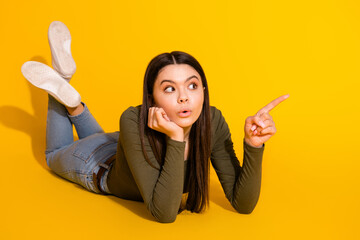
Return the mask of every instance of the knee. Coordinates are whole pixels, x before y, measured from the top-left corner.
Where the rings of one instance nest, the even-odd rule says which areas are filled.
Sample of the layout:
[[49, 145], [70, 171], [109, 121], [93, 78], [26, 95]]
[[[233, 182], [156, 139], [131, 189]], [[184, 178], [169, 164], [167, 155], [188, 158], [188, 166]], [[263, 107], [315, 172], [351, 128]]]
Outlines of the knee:
[[50, 151], [49, 153], [45, 153], [45, 157], [47, 165], [51, 170], [50, 161]]

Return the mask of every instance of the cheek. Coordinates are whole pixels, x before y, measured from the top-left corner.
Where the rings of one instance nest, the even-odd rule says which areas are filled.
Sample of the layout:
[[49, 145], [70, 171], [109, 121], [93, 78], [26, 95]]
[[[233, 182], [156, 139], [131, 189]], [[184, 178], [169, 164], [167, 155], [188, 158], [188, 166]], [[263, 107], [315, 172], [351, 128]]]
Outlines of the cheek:
[[204, 100], [204, 94], [199, 94], [194, 96], [194, 101], [196, 105], [200, 108], [202, 108], [202, 107]]
[[174, 109], [176, 109], [176, 106], [173, 106], [170, 101], [163, 101], [162, 104], [158, 105], [158, 107], [163, 108], [167, 115], [170, 117], [175, 114], [176, 115], [174, 112]]
[[156, 105], [156, 107], [166, 108], [165, 107], [167, 102], [166, 98], [162, 95], [156, 95], [158, 96], [154, 96], [154, 105]]
[[194, 95], [193, 101], [194, 99], [194, 106], [193, 104], [194, 108], [194, 116], [196, 119], [200, 116], [203, 106], [204, 100], [204, 96], [203, 94], [199, 94], [195, 96]]

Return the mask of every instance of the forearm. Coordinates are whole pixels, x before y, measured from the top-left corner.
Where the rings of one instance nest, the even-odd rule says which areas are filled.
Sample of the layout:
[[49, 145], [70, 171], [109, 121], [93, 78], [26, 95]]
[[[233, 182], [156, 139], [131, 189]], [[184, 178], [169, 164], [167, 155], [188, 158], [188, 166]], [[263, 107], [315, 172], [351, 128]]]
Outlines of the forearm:
[[178, 141], [173, 141], [169, 139], [167, 142], [168, 144], [164, 164], [162, 168], [158, 179], [154, 189], [152, 198], [147, 207], [151, 213], [159, 222], [168, 223], [175, 221], [179, 208], [183, 191], [184, 173], [184, 165], [183, 158], [184, 154], [183, 150], [183, 143]]
[[160, 222], [171, 222], [175, 220], [179, 209], [183, 190], [184, 174], [184, 163], [185, 141], [176, 141], [171, 139], [167, 139], [166, 146], [166, 151], [164, 163], [161, 167], [157, 161], [147, 137], [144, 137], [144, 147], [146, 152], [147, 158], [145, 156], [140, 139], [139, 126], [139, 110], [133, 107], [129, 107], [122, 115], [120, 119], [120, 128], [119, 143], [123, 148], [126, 160], [132, 175], [135, 181], [142, 198], [147, 208], [154, 217]]
[[251, 144], [247, 138], [244, 138], [244, 142], [248, 145], [254, 148], [262, 148], [264, 145], [265, 144], [261, 144], [260, 146], [255, 146]]
[[262, 165], [262, 158], [263, 154], [264, 146], [260, 148], [253, 147], [249, 145], [244, 141], [244, 156], [243, 165], [240, 172], [235, 184], [233, 193], [233, 197], [231, 201], [232, 206], [240, 213], [251, 213], [255, 207], [259, 198], [261, 185]]

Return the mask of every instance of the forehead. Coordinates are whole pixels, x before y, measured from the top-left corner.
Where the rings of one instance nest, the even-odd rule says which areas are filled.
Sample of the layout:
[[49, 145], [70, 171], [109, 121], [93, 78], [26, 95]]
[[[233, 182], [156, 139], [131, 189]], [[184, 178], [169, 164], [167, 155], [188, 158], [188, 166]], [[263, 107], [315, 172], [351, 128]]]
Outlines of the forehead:
[[164, 67], [159, 71], [156, 81], [167, 79], [167, 80], [180, 81], [185, 80], [190, 76], [194, 75], [198, 77], [200, 81], [200, 77], [197, 71], [191, 66], [187, 64], [172, 64]]

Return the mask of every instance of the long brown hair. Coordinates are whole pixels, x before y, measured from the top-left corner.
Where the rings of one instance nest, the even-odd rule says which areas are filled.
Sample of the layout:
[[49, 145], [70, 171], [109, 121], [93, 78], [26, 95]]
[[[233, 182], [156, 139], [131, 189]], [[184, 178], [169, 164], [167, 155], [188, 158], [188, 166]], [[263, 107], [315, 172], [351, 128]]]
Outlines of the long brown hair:
[[[191, 128], [189, 136], [189, 155], [187, 171], [187, 177], [184, 188], [189, 192], [185, 208], [193, 212], [202, 212], [209, 205], [209, 159], [211, 151], [211, 133], [210, 112], [209, 95], [208, 86], [204, 71], [198, 61], [192, 56], [184, 52], [178, 51], [174, 51], [170, 53], [162, 53], [151, 60], [147, 67], [144, 78], [143, 91], [143, 100], [141, 108], [139, 129], [142, 149], [146, 160], [151, 166], [161, 171], [166, 152], [166, 135], [160, 132], [154, 130], [148, 127], [148, 116], [149, 108], [153, 106], [154, 102], [152, 95], [154, 83], [160, 70], [164, 67], [171, 64], [187, 64], [191, 66], [197, 71], [201, 78], [204, 88], [204, 100], [201, 114]], [[145, 149], [144, 137], [147, 136], [156, 159], [160, 166], [160, 169], [153, 165], [150, 161]], [[184, 208], [179, 209], [180, 213]]]

